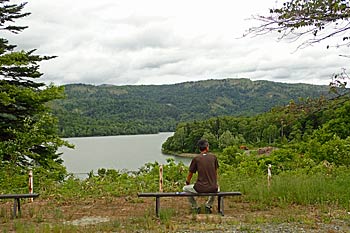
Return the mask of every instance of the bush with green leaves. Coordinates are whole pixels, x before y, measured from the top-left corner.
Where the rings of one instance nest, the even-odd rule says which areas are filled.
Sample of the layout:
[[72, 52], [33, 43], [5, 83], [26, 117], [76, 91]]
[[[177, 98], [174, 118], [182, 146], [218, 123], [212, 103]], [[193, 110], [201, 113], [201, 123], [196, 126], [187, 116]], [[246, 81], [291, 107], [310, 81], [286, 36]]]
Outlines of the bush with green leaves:
[[[37, 185], [37, 190], [41, 190], [42, 196], [53, 196], [59, 198], [90, 197], [115, 196], [122, 196], [129, 195], [133, 196], [140, 192], [155, 192], [159, 191], [159, 168], [160, 164], [157, 162], [152, 163], [148, 163], [135, 172], [131, 172], [124, 170], [121, 171], [112, 169], [99, 169], [96, 176], [92, 171], [86, 179], [78, 179], [72, 175], [67, 176], [63, 182], [56, 182], [48, 177], [43, 176]], [[181, 162], [176, 164], [173, 159], [168, 159], [166, 164], [163, 165], [163, 188], [165, 192], [172, 192], [181, 191], [186, 178], [188, 168]], [[24, 181], [24, 185], [27, 179], [25, 175], [17, 178]]]
[[308, 157], [312, 159], [317, 162], [327, 161], [335, 164], [339, 166], [343, 165], [346, 166], [350, 166], [350, 137], [343, 139], [335, 135], [331, 140], [329, 140], [323, 144], [316, 140], [311, 140], [309, 143], [310, 147], [308, 151], [304, 154]]

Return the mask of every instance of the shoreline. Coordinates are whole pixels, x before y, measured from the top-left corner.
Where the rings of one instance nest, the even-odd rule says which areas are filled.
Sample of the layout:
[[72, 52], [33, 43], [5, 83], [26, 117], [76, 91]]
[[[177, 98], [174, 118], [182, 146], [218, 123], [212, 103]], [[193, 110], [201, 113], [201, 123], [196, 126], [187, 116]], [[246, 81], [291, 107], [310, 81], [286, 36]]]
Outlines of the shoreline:
[[182, 153], [176, 156], [188, 158], [193, 158], [197, 156], [199, 154], [189, 153]]
[[161, 152], [165, 155], [174, 156], [178, 157], [187, 158], [193, 158], [197, 156], [199, 154], [193, 153], [179, 153], [181, 154], [174, 153], [170, 153], [172, 154]]

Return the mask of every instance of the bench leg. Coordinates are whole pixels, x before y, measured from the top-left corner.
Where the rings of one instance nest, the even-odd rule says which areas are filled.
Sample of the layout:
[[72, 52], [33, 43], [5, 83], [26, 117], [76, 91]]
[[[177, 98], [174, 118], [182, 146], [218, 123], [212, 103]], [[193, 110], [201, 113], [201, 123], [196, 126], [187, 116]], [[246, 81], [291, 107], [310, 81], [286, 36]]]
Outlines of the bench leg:
[[222, 197], [221, 200], [221, 215], [224, 216], [224, 197]]
[[20, 198], [18, 198], [17, 201], [17, 205], [18, 209], [17, 207], [19, 217], [21, 215], [21, 211]]
[[156, 216], [159, 217], [160, 203], [160, 197], [156, 197]]
[[218, 209], [219, 215], [220, 213], [223, 217], [224, 215], [224, 197], [222, 196], [218, 196]]
[[17, 211], [17, 201], [18, 200], [14, 199], [13, 212], [12, 218], [16, 218], [17, 214], [16, 215]]
[[17, 216], [17, 209], [18, 211], [19, 216], [21, 211], [20, 206], [20, 198], [14, 198], [13, 213], [13, 218], [16, 218]]

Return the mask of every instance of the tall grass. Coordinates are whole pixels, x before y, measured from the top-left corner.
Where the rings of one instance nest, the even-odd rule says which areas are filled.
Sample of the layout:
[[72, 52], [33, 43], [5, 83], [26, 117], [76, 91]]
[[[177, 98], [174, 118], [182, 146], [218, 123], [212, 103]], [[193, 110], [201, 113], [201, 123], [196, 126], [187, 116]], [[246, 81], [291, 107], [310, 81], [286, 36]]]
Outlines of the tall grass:
[[273, 176], [269, 187], [267, 177], [268, 176], [246, 176], [239, 174], [231, 173], [230, 176], [224, 175], [221, 179], [221, 186], [224, 191], [233, 190], [242, 191], [244, 195], [244, 200], [255, 202], [268, 206], [296, 204], [301, 205], [336, 205], [343, 208], [349, 209], [350, 199], [350, 169], [340, 169], [331, 174], [321, 172], [313, 173], [307, 173], [303, 170], [290, 172], [284, 172], [277, 175]]

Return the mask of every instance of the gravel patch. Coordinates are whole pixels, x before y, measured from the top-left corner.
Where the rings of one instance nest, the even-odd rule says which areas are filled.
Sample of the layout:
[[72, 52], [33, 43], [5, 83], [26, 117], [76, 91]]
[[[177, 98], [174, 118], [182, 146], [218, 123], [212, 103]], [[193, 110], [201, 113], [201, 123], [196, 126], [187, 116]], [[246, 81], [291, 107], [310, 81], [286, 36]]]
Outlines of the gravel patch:
[[71, 221], [65, 221], [64, 224], [77, 226], [81, 226], [92, 225], [100, 223], [109, 222], [110, 220], [109, 218], [96, 216], [94, 217], [84, 217], [80, 219], [78, 219]]

